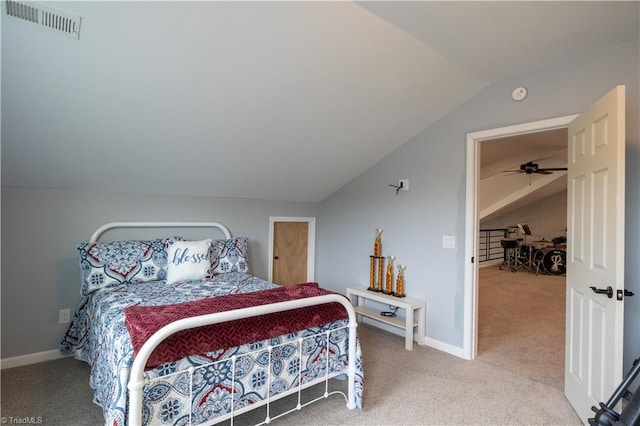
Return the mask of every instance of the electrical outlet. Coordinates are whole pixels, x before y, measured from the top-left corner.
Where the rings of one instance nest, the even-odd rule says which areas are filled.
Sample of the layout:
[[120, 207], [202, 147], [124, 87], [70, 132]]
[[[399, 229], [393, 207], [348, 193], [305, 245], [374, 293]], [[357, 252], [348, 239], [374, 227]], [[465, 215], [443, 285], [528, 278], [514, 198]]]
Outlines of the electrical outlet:
[[443, 248], [451, 249], [455, 249], [455, 236], [443, 236]]
[[61, 324], [65, 324], [70, 322], [70, 309], [68, 308], [66, 309], [61, 309], [59, 312], [59, 323]]
[[400, 190], [408, 191], [409, 189], [409, 179], [400, 179], [399, 182]]

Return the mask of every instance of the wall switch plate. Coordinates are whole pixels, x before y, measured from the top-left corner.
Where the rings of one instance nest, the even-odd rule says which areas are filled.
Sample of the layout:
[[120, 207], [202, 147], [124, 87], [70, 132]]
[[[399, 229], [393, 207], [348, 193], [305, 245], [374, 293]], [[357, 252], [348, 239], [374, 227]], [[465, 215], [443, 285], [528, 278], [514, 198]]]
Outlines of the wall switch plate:
[[400, 179], [399, 182], [400, 190], [408, 191], [409, 189], [409, 179]]
[[59, 323], [61, 324], [65, 324], [70, 322], [70, 309], [68, 308], [66, 309], [61, 309], [59, 312]]
[[455, 236], [443, 236], [443, 248], [451, 249], [455, 249]]

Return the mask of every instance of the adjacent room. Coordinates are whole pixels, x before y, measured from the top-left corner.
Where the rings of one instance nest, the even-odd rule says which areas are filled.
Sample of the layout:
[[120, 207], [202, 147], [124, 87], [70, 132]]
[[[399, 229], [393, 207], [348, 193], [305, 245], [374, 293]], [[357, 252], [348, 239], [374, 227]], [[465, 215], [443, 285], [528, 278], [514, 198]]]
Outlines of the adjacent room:
[[[640, 119], [640, 1], [507, 2], [463, 1], [1, 1], [1, 81], [1, 328], [2, 418], [11, 422], [53, 424], [180, 424], [212, 420], [288, 424], [585, 424], [599, 403], [607, 401], [640, 354]], [[224, 331], [160, 346], [168, 358], [139, 357], [153, 327], [204, 313], [212, 320], [259, 315], [247, 333]], [[268, 314], [290, 323], [289, 308], [312, 311], [322, 304], [323, 314], [291, 330], [269, 325]], [[194, 349], [193, 344], [219, 334], [249, 336]], [[139, 394], [139, 382], [154, 381]]]
[[567, 197], [567, 128], [521, 134], [481, 142], [480, 185], [478, 189], [478, 217], [480, 224], [479, 261], [478, 355], [508, 365], [509, 369], [535, 378], [562, 390], [564, 373]]

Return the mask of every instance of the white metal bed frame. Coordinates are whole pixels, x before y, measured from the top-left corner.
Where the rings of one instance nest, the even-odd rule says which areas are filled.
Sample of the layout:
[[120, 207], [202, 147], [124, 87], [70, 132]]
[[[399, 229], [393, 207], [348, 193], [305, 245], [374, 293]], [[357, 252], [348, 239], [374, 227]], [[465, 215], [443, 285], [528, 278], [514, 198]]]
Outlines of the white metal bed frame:
[[[348, 409], [355, 409], [356, 335], [356, 314], [350, 301], [342, 295], [331, 294], [308, 298], [252, 307], [182, 319], [166, 325], [150, 337], [141, 348], [132, 365], [128, 386], [129, 391], [128, 424], [132, 426], [142, 425], [143, 387], [151, 381], [145, 377], [144, 370], [148, 359], [156, 347], [169, 336], [183, 330], [278, 312], [335, 302], [340, 303], [347, 311], [349, 320], [345, 327], [324, 332], [328, 344], [331, 333], [346, 328], [348, 333], [349, 357], [347, 371], [347, 395], [340, 391], [328, 392], [328, 381], [332, 378], [344, 375], [343, 371], [329, 373], [329, 356], [324, 376], [303, 384], [299, 381], [298, 387], [271, 397], [269, 390], [265, 399], [236, 411], [232, 400], [231, 413], [216, 418], [204, 424], [213, 424], [230, 419], [232, 425], [235, 416], [266, 405], [267, 414], [263, 424], [268, 424], [272, 420], [301, 409], [306, 406], [335, 394], [340, 394], [346, 399]], [[90, 242], [97, 242], [101, 235], [109, 230], [117, 228], [218, 228], [228, 238], [232, 237], [229, 231], [224, 225], [217, 222], [111, 222], [97, 228], [91, 236]], [[270, 418], [270, 402], [298, 392], [298, 402], [296, 407]], [[326, 390], [322, 396], [301, 404], [301, 391], [324, 381]], [[301, 356], [303, 340], [318, 337], [314, 335], [298, 339], [298, 356]], [[233, 369], [240, 358], [249, 354], [235, 355], [231, 358]], [[207, 367], [206, 365], [188, 369], [191, 380], [196, 369]], [[268, 379], [270, 383], [271, 369], [268, 368]], [[268, 346], [269, 356], [274, 347]], [[230, 361], [222, 360], [207, 365]], [[179, 374], [185, 371], [179, 371], [172, 374]], [[166, 375], [157, 379], [166, 379]], [[235, 372], [232, 376], [235, 382]]]

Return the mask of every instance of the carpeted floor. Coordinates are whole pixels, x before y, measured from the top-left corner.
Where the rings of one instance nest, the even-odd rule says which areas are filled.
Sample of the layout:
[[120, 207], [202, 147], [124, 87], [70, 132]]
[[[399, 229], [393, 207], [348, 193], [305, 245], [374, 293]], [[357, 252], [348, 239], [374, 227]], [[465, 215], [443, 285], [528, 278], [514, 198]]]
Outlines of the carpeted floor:
[[[475, 361], [466, 361], [431, 348], [416, 345], [413, 351], [404, 350], [403, 337], [360, 324], [358, 331], [362, 344], [365, 375], [364, 410], [348, 410], [342, 397], [332, 397], [271, 423], [283, 425], [576, 425], [583, 424], [563, 396], [564, 300], [564, 277], [538, 276], [524, 272], [513, 273], [490, 267], [480, 269], [479, 355]], [[3, 422], [32, 417], [46, 425], [97, 425], [102, 423], [101, 410], [91, 402], [92, 394], [88, 384], [89, 367], [74, 359], [66, 358], [54, 361], [2, 371], [1, 404]], [[264, 420], [264, 416], [252, 414], [236, 420], [235, 425], [253, 424]], [[273, 410], [289, 409], [291, 401], [283, 400]], [[336, 387], [343, 388], [344, 382], [337, 382]]]
[[565, 310], [565, 276], [539, 275], [522, 271], [515, 273], [493, 267], [486, 267], [479, 270], [479, 307], [478, 334], [479, 340], [478, 359], [505, 370], [523, 375], [532, 380], [563, 390], [564, 384]]

